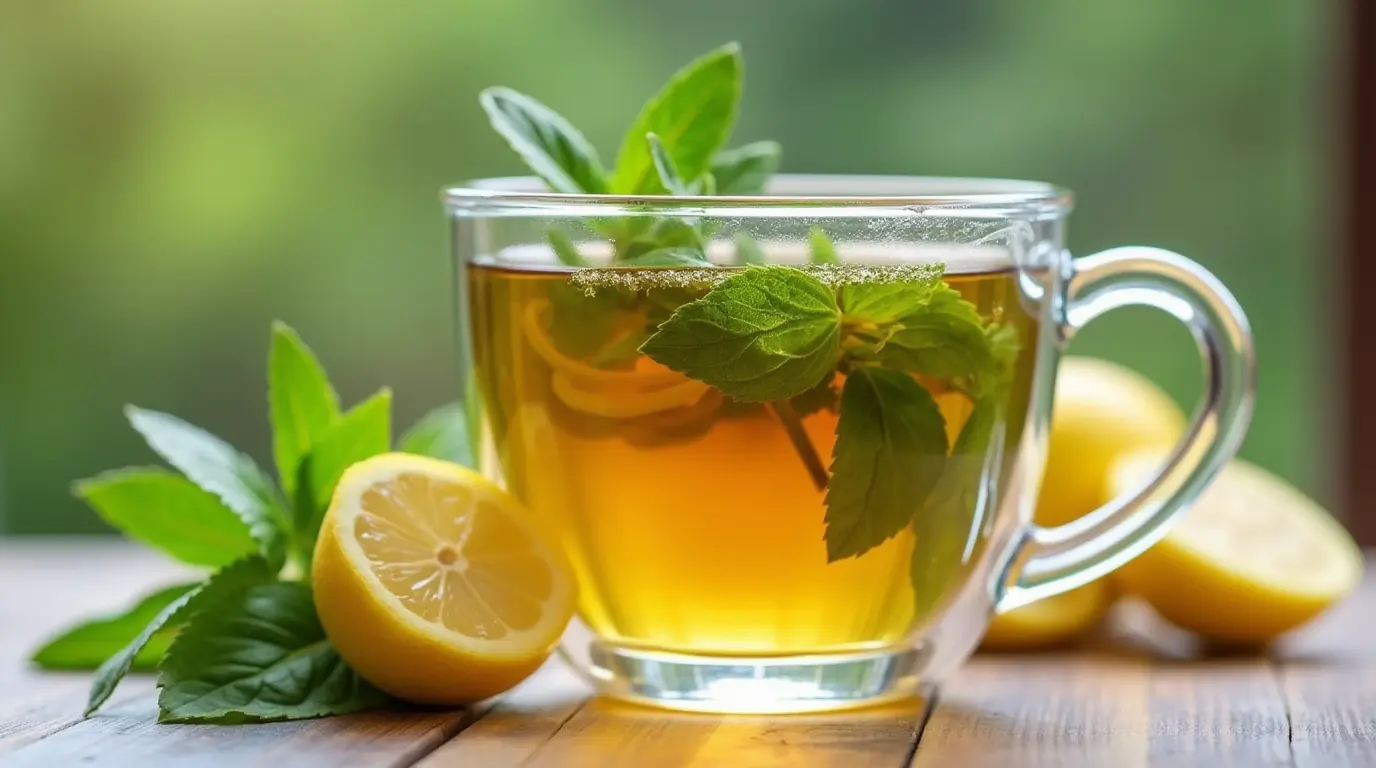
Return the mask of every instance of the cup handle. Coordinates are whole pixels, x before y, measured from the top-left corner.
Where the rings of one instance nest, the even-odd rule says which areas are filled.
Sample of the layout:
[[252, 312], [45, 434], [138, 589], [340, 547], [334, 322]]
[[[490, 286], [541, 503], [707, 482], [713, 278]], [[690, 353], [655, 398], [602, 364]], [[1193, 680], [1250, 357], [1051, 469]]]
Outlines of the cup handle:
[[1195, 337], [1204, 365], [1204, 394], [1189, 428], [1154, 478], [1135, 492], [1129, 493], [1068, 524], [1048, 528], [1031, 524], [1020, 546], [1014, 547], [995, 587], [995, 611], [1001, 613], [1083, 585], [1118, 568], [1163, 538], [1171, 521], [1210, 484], [1222, 467], [1236, 453], [1250, 421], [1254, 401], [1255, 353], [1247, 318], [1231, 293], [1207, 270], [1178, 254], [1151, 247], [1120, 247], [1071, 262], [1058, 329], [1062, 345], [1090, 321], [1111, 310], [1128, 306], [1146, 306], [1164, 311], [1184, 323]]

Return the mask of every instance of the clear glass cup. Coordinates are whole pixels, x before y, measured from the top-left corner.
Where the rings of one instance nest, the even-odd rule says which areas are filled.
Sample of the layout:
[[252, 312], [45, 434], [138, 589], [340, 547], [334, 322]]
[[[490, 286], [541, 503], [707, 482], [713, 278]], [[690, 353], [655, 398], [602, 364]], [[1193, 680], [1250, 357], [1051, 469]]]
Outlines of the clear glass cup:
[[[460, 350], [480, 470], [516, 496], [568, 557], [578, 578], [579, 610], [560, 652], [605, 695], [675, 709], [726, 712], [797, 712], [854, 707], [914, 694], [940, 682], [974, 651], [990, 616], [1101, 578], [1151, 545], [1237, 450], [1251, 416], [1255, 362], [1248, 322], [1236, 301], [1212, 275], [1184, 257], [1151, 247], [1124, 247], [1073, 260], [1062, 241], [1071, 195], [1049, 184], [987, 179], [779, 175], [764, 196], [645, 197], [550, 194], [534, 179], [488, 179], [444, 191], [455, 251]], [[891, 396], [937, 406], [938, 448], [899, 461], [886, 454], [853, 459], [915, 506], [897, 534], [848, 557], [829, 557], [825, 519], [840, 401], [859, 367], [831, 372], [801, 395], [767, 403], [734, 399], [637, 351], [673, 310], [748, 268], [746, 262], [796, 266], [840, 293], [842, 321], [880, 365], [905, 349], [911, 363]], [[1044, 466], [1058, 360], [1070, 337], [1093, 318], [1121, 306], [1150, 306], [1175, 316], [1194, 333], [1204, 364], [1204, 394], [1187, 433], [1151, 482], [1074, 523], [1047, 529], [1031, 522]], [[984, 333], [968, 338], [930, 319], [930, 293], [914, 288], [898, 334], [850, 315], [845, 285], [896, 284], [907, 288], [935, 262], [944, 265], [942, 280]], [[667, 243], [700, 244], [711, 265], [626, 267], [625, 260]], [[963, 374], [961, 354], [1002, 348], [1000, 375]], [[842, 266], [813, 266], [824, 257], [829, 242]]]

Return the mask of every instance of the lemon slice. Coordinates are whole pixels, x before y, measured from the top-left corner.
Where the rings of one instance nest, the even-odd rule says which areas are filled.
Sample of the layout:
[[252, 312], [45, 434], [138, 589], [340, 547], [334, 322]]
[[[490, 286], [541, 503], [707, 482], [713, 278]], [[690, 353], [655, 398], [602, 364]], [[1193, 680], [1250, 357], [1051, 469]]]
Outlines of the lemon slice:
[[1112, 602], [1112, 591], [1102, 579], [1063, 594], [1050, 597], [997, 616], [992, 621], [981, 644], [981, 648], [1002, 650], [1023, 649], [1053, 645], [1065, 642], [1085, 632], [1098, 623]]
[[451, 705], [483, 699], [509, 689], [539, 667], [556, 645], [574, 610], [574, 578], [560, 552], [541, 541], [520, 503], [480, 476], [458, 465], [406, 454], [385, 454], [353, 465], [341, 479], [323, 524], [313, 559], [312, 581], [321, 622], [341, 657], [368, 681], [397, 697], [415, 702]]
[[[1345, 529], [1318, 505], [1278, 477], [1238, 459], [1225, 468], [1212, 486], [1185, 512], [1162, 541], [1114, 574], [1114, 581], [1125, 591], [1143, 596], [1163, 617], [1184, 628], [1220, 642], [1248, 645], [1263, 643], [1306, 622], [1351, 591], [1359, 583], [1364, 567], [1360, 551]], [[1136, 489], [1161, 467], [1162, 454], [1153, 452], [1128, 456], [1113, 466], [1110, 484], [1118, 494]]]

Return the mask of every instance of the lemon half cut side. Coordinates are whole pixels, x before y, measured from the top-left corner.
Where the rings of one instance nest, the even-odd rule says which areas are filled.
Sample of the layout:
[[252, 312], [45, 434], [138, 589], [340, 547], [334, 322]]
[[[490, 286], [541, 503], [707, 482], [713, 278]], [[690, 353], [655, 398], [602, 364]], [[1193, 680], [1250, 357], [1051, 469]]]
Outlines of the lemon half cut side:
[[575, 588], [572, 573], [560, 552], [542, 540], [521, 503], [476, 473], [454, 464], [407, 454], [384, 454], [353, 465], [341, 479], [317, 541], [311, 576], [323, 628], [343, 659], [363, 677], [393, 696], [420, 703], [459, 704], [483, 699], [509, 689], [539, 667], [555, 647], [574, 610]]

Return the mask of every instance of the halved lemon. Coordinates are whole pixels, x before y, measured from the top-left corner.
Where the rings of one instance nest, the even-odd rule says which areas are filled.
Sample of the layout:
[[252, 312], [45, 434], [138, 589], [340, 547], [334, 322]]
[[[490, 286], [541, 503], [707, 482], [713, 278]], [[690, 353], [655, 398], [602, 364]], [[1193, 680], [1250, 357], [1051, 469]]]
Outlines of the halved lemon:
[[[1158, 544], [1113, 574], [1113, 581], [1125, 591], [1142, 596], [1167, 619], [1185, 629], [1220, 642], [1248, 645], [1263, 643], [1305, 623], [1351, 591], [1362, 579], [1362, 554], [1346, 530], [1321, 507], [1281, 479], [1247, 462], [1235, 460], [1182, 516]], [[1125, 457], [1112, 468], [1110, 485], [1116, 493], [1131, 492], [1158, 470], [1164, 455], [1155, 451]]]
[[1104, 615], [1112, 602], [1112, 591], [1102, 579], [1062, 594], [1053, 596], [997, 616], [991, 622], [980, 648], [1001, 650], [1024, 649], [1054, 645], [1068, 641], [1092, 628]]
[[312, 568], [313, 589], [321, 622], [341, 657], [364, 678], [390, 694], [413, 702], [450, 705], [480, 700], [509, 689], [537, 669], [551, 653], [574, 611], [575, 580], [561, 552], [542, 541], [521, 504], [481, 476], [456, 464], [405, 454], [384, 454], [353, 465], [341, 479], [318, 537]]

